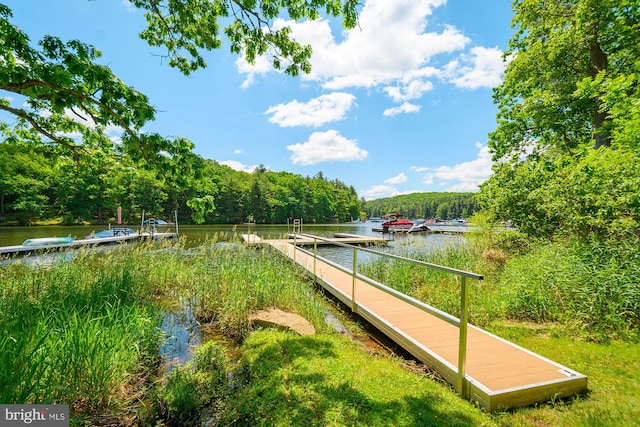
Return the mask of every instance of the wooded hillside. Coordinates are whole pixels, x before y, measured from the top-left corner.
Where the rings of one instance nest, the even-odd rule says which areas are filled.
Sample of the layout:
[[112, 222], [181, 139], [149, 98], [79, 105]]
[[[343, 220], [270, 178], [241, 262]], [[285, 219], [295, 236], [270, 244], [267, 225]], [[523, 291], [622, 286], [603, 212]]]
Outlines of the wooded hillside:
[[365, 209], [369, 218], [374, 217], [380, 217], [385, 214], [395, 212], [403, 213], [407, 218], [438, 218], [442, 219], [467, 218], [479, 209], [474, 193], [451, 193], [428, 192], [424, 193], [416, 193], [408, 194], [368, 201]]

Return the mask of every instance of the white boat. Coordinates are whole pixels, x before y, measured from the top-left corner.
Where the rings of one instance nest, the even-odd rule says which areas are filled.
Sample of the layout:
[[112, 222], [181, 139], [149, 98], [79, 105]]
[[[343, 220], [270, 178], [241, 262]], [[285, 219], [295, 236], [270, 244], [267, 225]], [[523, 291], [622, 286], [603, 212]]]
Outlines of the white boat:
[[122, 236], [127, 236], [136, 234], [136, 231], [130, 228], [120, 227], [115, 227], [88, 235], [83, 238], [87, 239], [91, 239]]
[[429, 227], [427, 225], [425, 220], [418, 220], [414, 221], [413, 226], [406, 232], [411, 233], [422, 232], [426, 232], [430, 231]]
[[56, 246], [68, 244], [73, 243], [74, 239], [70, 237], [48, 237], [44, 238], [34, 238], [28, 239], [23, 242], [22, 246], [31, 247], [41, 247]]

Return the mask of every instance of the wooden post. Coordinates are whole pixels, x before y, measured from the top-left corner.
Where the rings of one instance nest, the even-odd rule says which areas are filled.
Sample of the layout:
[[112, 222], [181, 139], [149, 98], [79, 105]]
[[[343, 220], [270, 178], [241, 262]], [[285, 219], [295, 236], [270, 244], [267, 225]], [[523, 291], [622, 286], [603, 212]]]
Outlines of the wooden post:
[[467, 339], [468, 325], [468, 294], [467, 290], [466, 277], [461, 276], [461, 300], [460, 304], [459, 345], [458, 365], [457, 388], [458, 393], [463, 397], [467, 397], [465, 390], [466, 362]]
[[352, 312], [357, 313], [356, 290], [356, 286], [357, 264], [357, 249], [355, 246], [353, 249], [353, 261], [352, 284]]

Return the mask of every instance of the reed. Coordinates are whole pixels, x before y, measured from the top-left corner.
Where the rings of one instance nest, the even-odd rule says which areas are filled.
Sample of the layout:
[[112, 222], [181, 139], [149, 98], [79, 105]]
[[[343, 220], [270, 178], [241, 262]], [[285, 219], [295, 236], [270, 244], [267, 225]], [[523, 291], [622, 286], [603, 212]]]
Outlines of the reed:
[[137, 264], [119, 250], [98, 256], [80, 253], [72, 261], [34, 269], [16, 263], [0, 270], [1, 295], [0, 302], [0, 350], [3, 355], [0, 364], [0, 403], [68, 403], [75, 415], [100, 413], [118, 406], [126, 407], [132, 397], [123, 392], [149, 370], [149, 363], [157, 354], [159, 315], [136, 287]]
[[240, 339], [246, 335], [249, 327], [248, 316], [253, 311], [272, 306], [276, 306], [283, 310], [298, 313], [313, 323], [317, 329], [327, 328], [324, 321], [324, 310], [320, 301], [308, 287], [306, 278], [302, 274], [291, 268], [290, 262], [265, 250], [248, 249], [242, 246], [230, 246], [225, 247], [205, 247], [192, 261], [189, 268], [193, 277], [184, 289], [184, 295], [193, 307], [197, 317], [204, 321], [215, 322], [224, 333]]
[[614, 247], [604, 242], [565, 241], [551, 244], [539, 245], [507, 266], [500, 280], [500, 285], [506, 298], [507, 315], [513, 318], [538, 322], [555, 322], [563, 326], [569, 334], [599, 341], [607, 341], [611, 339], [622, 339], [636, 341], [640, 338], [640, 262], [635, 245], [617, 241]]
[[[359, 271], [363, 274], [456, 317], [460, 315], [460, 276], [423, 266], [399, 260], [390, 260], [381, 258], [360, 266]], [[452, 240], [449, 244], [437, 246], [415, 245], [401, 247], [397, 254], [404, 257], [461, 270], [487, 275], [494, 268], [491, 263], [487, 263], [477, 251], [475, 247], [464, 240]], [[492, 282], [468, 280], [469, 292], [469, 320], [479, 326], [486, 325], [492, 320], [501, 316], [502, 311], [501, 306], [495, 298]]]

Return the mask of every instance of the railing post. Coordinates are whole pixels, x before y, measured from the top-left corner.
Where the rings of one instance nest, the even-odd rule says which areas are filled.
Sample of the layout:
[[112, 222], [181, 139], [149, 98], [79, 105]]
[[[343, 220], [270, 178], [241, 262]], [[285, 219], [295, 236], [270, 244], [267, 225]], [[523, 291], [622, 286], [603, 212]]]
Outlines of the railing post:
[[317, 283], [316, 265], [317, 257], [317, 238], [314, 237], [314, 257], [313, 266], [314, 282]]
[[294, 265], [296, 262], [297, 243], [297, 234], [294, 230], [294, 245], [293, 260]]
[[467, 338], [468, 322], [468, 295], [467, 290], [466, 277], [461, 276], [461, 298], [460, 303], [459, 346], [458, 367], [457, 388], [458, 392], [462, 397], [466, 397], [465, 387]]
[[352, 311], [357, 314], [356, 292], [356, 286], [357, 264], [357, 249], [354, 245], [353, 252], [353, 260], [352, 283]]

